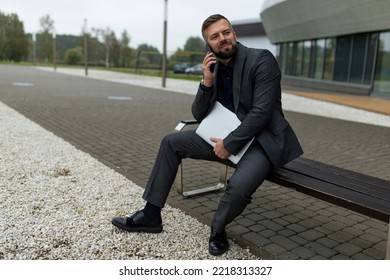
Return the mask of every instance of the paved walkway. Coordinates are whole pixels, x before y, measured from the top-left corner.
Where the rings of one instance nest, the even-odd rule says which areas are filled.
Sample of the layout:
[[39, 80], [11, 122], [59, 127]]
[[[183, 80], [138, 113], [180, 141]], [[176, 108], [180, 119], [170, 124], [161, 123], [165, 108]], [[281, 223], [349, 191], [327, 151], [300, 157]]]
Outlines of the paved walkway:
[[[198, 83], [168, 80], [166, 89], [161, 89], [161, 79], [157, 79], [100, 71], [90, 71], [89, 79], [58, 73], [51, 73], [25, 67], [0, 66], [0, 100], [52, 132], [116, 170], [140, 186], [145, 186], [161, 137], [172, 130], [181, 118], [191, 118], [189, 109]], [[228, 228], [229, 237], [259, 256], [266, 259], [384, 259], [385, 255], [388, 225], [280, 186], [266, 182], [255, 194], [251, 205]], [[384, 179], [390, 180], [390, 127], [390, 116], [369, 112], [303, 97], [294, 93], [283, 96], [286, 115], [301, 141], [307, 157]], [[168, 201], [169, 205], [182, 209], [205, 224], [209, 224], [221, 193], [211, 193], [186, 199], [179, 196], [173, 188]], [[214, 182], [218, 166], [211, 163], [187, 160], [183, 163], [186, 169], [186, 186], [193, 188]], [[83, 71], [76, 72], [68, 70], [71, 75], [82, 75]], [[10, 87], [8, 81], [14, 81]]]
[[337, 104], [344, 105], [350, 107], [364, 110], [381, 114], [390, 115], [390, 93], [386, 99], [368, 96], [359, 96], [347, 94], [326, 93], [322, 92], [313, 92], [293, 90], [284, 90], [284, 92], [296, 95], [319, 100], [331, 102]]

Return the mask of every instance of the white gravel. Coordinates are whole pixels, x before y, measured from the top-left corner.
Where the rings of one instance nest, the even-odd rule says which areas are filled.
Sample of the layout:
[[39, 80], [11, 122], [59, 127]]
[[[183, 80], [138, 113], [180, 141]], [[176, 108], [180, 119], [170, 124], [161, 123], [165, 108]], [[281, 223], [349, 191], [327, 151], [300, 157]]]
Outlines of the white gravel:
[[141, 208], [145, 204], [141, 197], [143, 189], [83, 152], [29, 120], [0, 102], [0, 259], [29, 259], [93, 260], [98, 259], [112, 260], [131, 259], [163, 259], [167, 260], [180, 259], [188, 260], [205, 259], [257, 259], [248, 251], [231, 242], [231, 249], [221, 257], [209, 256], [208, 247], [209, 227], [201, 223], [177, 209], [167, 206], [163, 212], [164, 231], [160, 234], [128, 233], [114, 228], [111, 224], [111, 218], [120, 215], [127, 215]]

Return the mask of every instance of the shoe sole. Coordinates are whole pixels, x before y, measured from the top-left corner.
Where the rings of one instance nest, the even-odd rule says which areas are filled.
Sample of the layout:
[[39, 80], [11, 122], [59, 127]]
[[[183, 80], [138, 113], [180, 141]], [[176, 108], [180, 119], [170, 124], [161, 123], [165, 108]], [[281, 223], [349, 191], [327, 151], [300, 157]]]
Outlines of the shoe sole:
[[114, 221], [112, 221], [112, 224], [117, 227], [123, 230], [130, 232], [137, 232], [154, 233], [161, 233], [163, 229], [163, 227], [162, 226], [152, 227], [136, 227], [138, 228], [128, 227], [124, 226], [123, 224], [117, 223]]
[[223, 249], [225, 250], [215, 251], [211, 251], [209, 247], [209, 252], [211, 255], [218, 256], [223, 254], [229, 250], [230, 245], [227, 245], [229, 246], [225, 246], [227, 247]]

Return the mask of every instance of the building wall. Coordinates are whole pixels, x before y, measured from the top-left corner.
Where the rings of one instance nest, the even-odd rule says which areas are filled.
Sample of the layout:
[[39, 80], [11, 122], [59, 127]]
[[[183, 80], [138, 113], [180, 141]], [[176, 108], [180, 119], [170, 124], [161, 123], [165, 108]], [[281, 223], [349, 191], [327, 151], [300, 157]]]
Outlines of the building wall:
[[242, 36], [238, 36], [237, 39], [239, 42], [248, 47], [264, 49], [268, 49], [270, 51], [276, 56], [276, 45], [272, 44], [268, 38], [264, 36], [264, 37], [257, 36], [249, 37]]
[[252, 19], [236, 21], [232, 21], [232, 26], [237, 36], [237, 40], [244, 45], [248, 47], [266, 49], [270, 50], [275, 56], [277, 51], [276, 45], [271, 43], [265, 31], [262, 23], [259, 17], [256, 19]]
[[261, 16], [265, 30], [271, 42], [277, 45], [277, 57], [282, 70], [284, 85], [295, 86], [306, 88], [330, 90], [361, 94], [369, 94], [373, 92], [390, 93], [390, 0], [267, 0], [262, 7]]
[[340, 35], [383, 30], [388, 30], [390, 27], [390, 0], [294, 0], [276, 1], [265, 1], [261, 15], [262, 21], [270, 41], [274, 43], [336, 36]]

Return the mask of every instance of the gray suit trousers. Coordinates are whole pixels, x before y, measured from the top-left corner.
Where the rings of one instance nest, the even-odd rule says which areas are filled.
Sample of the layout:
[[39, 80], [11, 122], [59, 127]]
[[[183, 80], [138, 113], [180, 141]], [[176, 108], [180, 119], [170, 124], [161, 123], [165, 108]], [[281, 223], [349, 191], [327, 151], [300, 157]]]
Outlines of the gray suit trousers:
[[[165, 136], [161, 142], [155, 163], [144, 192], [143, 197], [147, 202], [163, 208], [176, 176], [179, 165], [184, 158], [200, 159], [205, 160], [222, 162], [226, 162], [215, 155], [211, 146], [191, 130], [172, 133]], [[218, 207], [213, 218], [212, 225], [217, 231], [221, 231], [236, 217], [243, 212], [245, 208], [251, 201], [252, 195], [262, 183], [268, 175], [272, 168], [272, 164], [259, 143], [255, 140], [244, 155], [237, 165], [234, 172], [228, 182], [227, 187], [220, 200]]]

